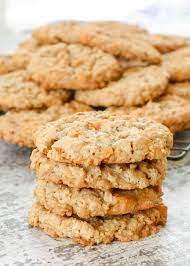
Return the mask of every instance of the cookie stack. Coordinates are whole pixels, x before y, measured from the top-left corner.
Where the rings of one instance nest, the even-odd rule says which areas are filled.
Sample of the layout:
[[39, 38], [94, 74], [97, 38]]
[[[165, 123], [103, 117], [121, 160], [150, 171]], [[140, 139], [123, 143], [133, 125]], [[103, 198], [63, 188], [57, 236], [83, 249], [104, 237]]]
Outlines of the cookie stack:
[[115, 240], [126, 241], [135, 240], [156, 233], [162, 225], [166, 223], [167, 210], [162, 201], [162, 182], [166, 173], [166, 158], [172, 145], [172, 135], [168, 129], [162, 125], [143, 118], [137, 119], [122, 115], [118, 115], [100, 111], [98, 112], [86, 112], [65, 116], [58, 120], [45, 125], [37, 132], [35, 143], [37, 148], [33, 152], [31, 158], [31, 167], [36, 173], [38, 177], [35, 192], [36, 201], [30, 211], [29, 222], [32, 226], [39, 227], [52, 237], [68, 237], [84, 245], [91, 245], [101, 243], [109, 243]]

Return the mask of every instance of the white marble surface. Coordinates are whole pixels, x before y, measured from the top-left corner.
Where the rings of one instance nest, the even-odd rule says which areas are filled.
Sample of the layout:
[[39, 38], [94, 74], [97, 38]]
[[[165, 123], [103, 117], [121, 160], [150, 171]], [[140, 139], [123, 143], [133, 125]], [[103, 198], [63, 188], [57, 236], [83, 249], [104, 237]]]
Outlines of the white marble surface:
[[165, 201], [168, 206], [168, 221], [167, 225], [160, 233], [156, 235], [137, 242], [123, 243], [116, 242], [109, 245], [101, 245], [88, 248], [85, 248], [75, 244], [69, 240], [57, 240], [53, 239], [36, 229], [30, 228], [27, 223], [27, 215], [33, 199], [32, 195], [32, 191], [35, 185], [34, 181], [35, 177], [29, 170], [29, 160], [30, 150], [19, 148], [13, 145], [7, 144], [0, 142], [0, 265], [96, 265], [140, 265], [157, 266], [190, 265], [190, 203], [190, 154], [180, 162], [169, 162], [169, 169], [167, 178], [164, 186], [165, 196]]

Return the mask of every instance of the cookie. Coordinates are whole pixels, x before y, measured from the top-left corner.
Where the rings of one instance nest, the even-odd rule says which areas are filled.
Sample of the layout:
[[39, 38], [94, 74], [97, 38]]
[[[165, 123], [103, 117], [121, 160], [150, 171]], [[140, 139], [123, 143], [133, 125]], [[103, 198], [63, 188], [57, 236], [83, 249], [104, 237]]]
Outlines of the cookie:
[[49, 25], [40, 28], [33, 33], [33, 38], [35, 38], [39, 44], [54, 44], [59, 42], [72, 43], [78, 43], [92, 47], [95, 47], [100, 49], [115, 56], [120, 56], [131, 60], [135, 59], [139, 59], [152, 63], [161, 63], [161, 56], [159, 52], [154, 48], [150, 42], [143, 39], [140, 34], [137, 35], [133, 34], [133, 29], [132, 31], [125, 28], [130, 28], [130, 26], [121, 26], [121, 24], [118, 26], [115, 24], [111, 26], [107, 23], [103, 26], [96, 23], [87, 23], [83, 24], [71, 23], [58, 23], [56, 24]]
[[163, 66], [165, 70], [169, 73], [170, 79], [172, 81], [182, 82], [185, 81], [190, 80], [190, 46], [187, 46], [187, 47], [179, 49], [179, 50], [166, 54], [163, 57]]
[[149, 236], [156, 233], [160, 230], [161, 226], [165, 225], [167, 217], [167, 208], [163, 205], [158, 205], [157, 207], [149, 209], [150, 210], [140, 211], [135, 214], [129, 214], [120, 216], [112, 217], [104, 217], [92, 218], [89, 220], [83, 220], [77, 217], [62, 217], [46, 210], [39, 204], [35, 203], [30, 211], [29, 216], [29, 224], [34, 227], [37, 227], [41, 229], [51, 237], [57, 237], [61, 238], [68, 237], [80, 244], [85, 245], [91, 245], [103, 243], [109, 243], [115, 240], [117, 240], [125, 242], [133, 240], [137, 240], [141, 238]]
[[108, 108], [109, 111], [119, 114], [129, 114], [134, 117], [145, 117], [154, 121], [161, 123], [169, 128], [172, 133], [175, 133], [190, 128], [190, 106], [189, 101], [186, 100], [178, 96], [174, 95], [168, 95], [161, 97], [159, 100], [152, 102], [147, 103], [145, 106], [131, 110], [130, 110], [126, 107], [113, 108]]
[[144, 161], [136, 163], [130, 164], [118, 164], [94, 166], [87, 168], [75, 165], [56, 162], [48, 159], [45, 155], [41, 154], [36, 148], [32, 153], [31, 158], [31, 169], [35, 171], [37, 175], [40, 180], [44, 180], [58, 184], [62, 184], [80, 189], [81, 188], [91, 188], [103, 190], [106, 190], [114, 188], [129, 190], [134, 189], [141, 189], [145, 188], [149, 186], [160, 186], [166, 174], [166, 159], [155, 160], [149, 161]]
[[0, 75], [9, 73], [10, 72], [14, 71], [19, 69], [18, 65], [15, 62], [12, 55], [1, 55], [0, 58]]
[[188, 44], [186, 39], [181, 37], [172, 35], [156, 34], [142, 34], [141, 36], [147, 41], [151, 43], [160, 53], [166, 53], [177, 50], [178, 49], [187, 46], [187, 44]]
[[172, 144], [172, 135], [167, 128], [160, 124], [152, 122], [146, 119], [134, 119], [124, 115], [117, 115], [106, 112], [97, 112], [92, 112], [80, 113], [69, 116], [66, 116], [54, 122], [46, 124], [37, 132], [35, 143], [39, 151], [47, 155], [48, 158], [56, 161], [72, 163], [86, 166], [95, 165], [99, 165], [102, 163], [112, 164], [113, 163], [129, 163], [141, 161], [147, 159], [160, 159], [168, 155]]
[[123, 77], [119, 80], [111, 83], [106, 87], [105, 87], [100, 90], [93, 90], [77, 91], [74, 98], [81, 102], [94, 106], [101, 106], [105, 107], [112, 106], [123, 106], [121, 105], [132, 106], [142, 105], [147, 102], [156, 98], [163, 94], [166, 90], [168, 82], [168, 75], [166, 71], [162, 67], [156, 66], [150, 66], [143, 68], [133, 68], [125, 71]]
[[61, 106], [58, 105], [50, 107], [46, 110], [34, 110], [14, 111], [10, 111], [4, 115], [0, 116], [0, 138], [6, 141], [20, 146], [35, 147], [34, 142], [34, 134], [39, 127], [51, 121], [55, 120], [59, 118], [65, 114], [70, 114], [75, 112], [92, 110], [91, 108], [83, 104], [78, 103], [74, 101], [73, 102], [67, 103]]
[[110, 81], [119, 78], [122, 73], [123, 69], [119, 63], [113, 56], [103, 52], [99, 49], [86, 47], [78, 44], [73, 44], [69, 45], [62, 43], [59, 44], [46, 46], [39, 49], [33, 56], [28, 66], [28, 70], [30, 71], [32, 79], [40, 83], [44, 88], [49, 89], [95, 89], [100, 88], [104, 86]]
[[116, 189], [104, 191], [85, 188], [79, 189], [73, 188], [63, 185], [57, 185], [53, 183], [43, 180], [38, 180], [36, 189], [35, 190], [35, 195], [38, 202], [48, 210], [57, 214], [61, 216], [69, 216], [76, 215], [81, 218], [86, 219], [97, 216], [104, 216], [121, 215], [129, 213], [134, 213], [140, 210], [148, 209], [156, 206], [162, 203], [162, 198], [161, 200], [162, 193], [160, 187], [151, 187], [142, 189], [132, 190], [122, 190]]
[[169, 86], [167, 88], [167, 93], [172, 95], [176, 95], [186, 99], [189, 100], [190, 100], [190, 82], [186, 81], [187, 82], [174, 83], [169, 84]]
[[42, 108], [57, 104], [59, 105], [63, 103], [68, 101], [71, 96], [71, 92], [67, 90], [57, 90], [47, 91], [42, 88], [34, 82], [28, 80], [28, 72], [24, 70], [20, 70], [6, 74], [0, 76], [0, 110], [6, 111], [12, 109], [21, 110], [23, 109]]

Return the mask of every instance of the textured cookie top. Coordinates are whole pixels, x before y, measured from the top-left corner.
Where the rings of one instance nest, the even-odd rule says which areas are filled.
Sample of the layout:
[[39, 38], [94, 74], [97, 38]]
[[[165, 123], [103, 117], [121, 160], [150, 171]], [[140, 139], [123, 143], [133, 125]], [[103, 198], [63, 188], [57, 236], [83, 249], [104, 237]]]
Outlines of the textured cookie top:
[[134, 214], [129, 214], [120, 216], [108, 217], [102, 217], [92, 218], [88, 220], [81, 219], [77, 217], [62, 217], [51, 212], [46, 210], [40, 204], [36, 203], [32, 207], [29, 214], [29, 224], [33, 226], [38, 227], [45, 231], [49, 235], [53, 237], [71, 237], [74, 241], [84, 245], [90, 245], [104, 243], [109, 243], [115, 240], [126, 241], [137, 240], [155, 233], [159, 231], [161, 224], [162, 226], [166, 223], [167, 215], [167, 208], [163, 205], [158, 205], [157, 207], [149, 209], [150, 210], [140, 211]]
[[18, 110], [23, 109], [27, 109], [47, 107], [56, 104], [61, 104], [69, 100], [70, 96], [71, 96], [71, 92], [67, 90], [59, 90], [47, 91], [42, 88], [34, 82], [28, 80], [28, 72], [24, 70], [20, 70], [22, 71], [17, 71], [6, 74], [0, 76], [0, 110], [7, 111], [5, 110], [14, 109]]
[[176, 95], [182, 97], [186, 99], [190, 99], [190, 82], [186, 81], [188, 82], [183, 82], [179, 83], [169, 84], [169, 87], [168, 85], [167, 90], [168, 94]]
[[132, 190], [121, 190], [117, 189], [113, 190], [108, 190], [104, 191], [85, 188], [79, 189], [69, 187], [62, 184], [58, 185], [44, 180], [37, 180], [37, 186], [35, 190], [35, 194], [37, 201], [47, 209], [62, 216], [69, 216], [76, 215], [81, 218], [87, 219], [91, 217], [102, 216], [122, 215], [129, 213], [134, 213], [138, 211], [152, 208], [162, 203], [162, 192], [160, 187], [151, 187], [142, 189]]
[[41, 48], [34, 54], [28, 67], [28, 68], [31, 73], [32, 79], [42, 84], [44, 88], [51, 89], [94, 89], [99, 88], [105, 86], [108, 82], [117, 78], [121, 75], [122, 68], [118, 61], [111, 55], [103, 52], [99, 49], [86, 47], [78, 44], [73, 44], [69, 45], [62, 43], [59, 44], [46, 46]]
[[172, 136], [168, 129], [162, 125], [150, 121], [145, 119], [134, 119], [124, 115], [117, 115], [106, 112], [90, 112], [86, 113], [80, 113], [73, 115], [64, 117], [54, 122], [46, 124], [41, 130], [37, 132], [36, 143], [37, 148], [43, 153], [47, 154], [47, 157], [57, 161], [73, 163], [84, 165], [98, 165], [102, 163], [106, 163], [110, 164], [115, 163], [124, 163], [137, 162], [146, 159], [159, 159], [168, 155], [172, 144]]
[[34, 142], [34, 135], [37, 129], [48, 122], [53, 121], [59, 118], [65, 114], [71, 114], [76, 112], [80, 112], [92, 110], [91, 108], [83, 104], [77, 103], [76, 101], [72, 101], [63, 105], [58, 105], [52, 106], [45, 110], [26, 110], [17, 112], [15, 111], [9, 111], [4, 115], [0, 116], [0, 138], [8, 142], [20, 145], [20, 146], [35, 147]]
[[32, 151], [31, 160], [31, 169], [35, 171], [39, 179], [49, 181], [58, 184], [62, 184], [66, 185], [70, 187], [81, 188], [90, 188], [99, 189], [104, 191], [109, 189], [116, 188], [129, 190], [134, 189], [142, 189], [146, 187], [152, 186], [156, 186], [161, 185], [164, 178], [166, 174], [167, 162], [165, 158], [158, 160], [144, 161], [136, 163], [126, 164], [103, 164], [99, 166], [84, 167], [77, 165], [68, 164], [66, 163], [56, 162], [48, 158], [36, 149]]
[[189, 101], [186, 100], [178, 96], [174, 95], [168, 95], [161, 97], [159, 100], [152, 102], [147, 103], [145, 106], [137, 108], [130, 109], [126, 107], [113, 108], [115, 107], [108, 108], [109, 111], [114, 112], [120, 114], [129, 114], [134, 117], [145, 117], [154, 121], [159, 122], [163, 124], [169, 128], [172, 133], [175, 133], [182, 130], [190, 128], [190, 106]]
[[170, 78], [170, 80], [175, 81], [181, 82], [182, 81], [190, 80], [190, 46], [187, 46], [187, 47], [179, 49], [175, 51], [164, 55], [163, 58], [163, 66], [169, 74]]
[[112, 83], [100, 90], [94, 90], [76, 91], [75, 97], [78, 101], [94, 106], [105, 106], [103, 107], [112, 106], [122, 106], [120, 105], [132, 106], [141, 105], [160, 96], [165, 92], [168, 82], [168, 75], [166, 71], [162, 67], [156, 66], [150, 66], [143, 68], [133, 68], [126, 71], [121, 79], [117, 81]]
[[111, 26], [108, 22], [103, 24], [99, 23], [88, 23], [84, 24], [68, 23], [60, 23], [46, 26], [40, 28], [33, 33], [33, 37], [41, 44], [64, 42], [69, 43], [80, 43], [87, 46], [100, 48], [102, 50], [116, 56], [121, 56], [128, 59], [139, 59], [153, 63], [157, 63], [161, 62], [161, 58], [159, 53], [153, 46], [149, 41], [143, 39], [140, 34], [132, 34], [139, 32], [133, 28], [135, 27], [125, 26], [120, 23], [113, 23]]
[[183, 38], [178, 36], [170, 35], [158, 34], [152, 35], [154, 34], [141, 34], [142, 38], [143, 38], [149, 42], [162, 53], [165, 53], [177, 50], [178, 49], [187, 45], [187, 41]]

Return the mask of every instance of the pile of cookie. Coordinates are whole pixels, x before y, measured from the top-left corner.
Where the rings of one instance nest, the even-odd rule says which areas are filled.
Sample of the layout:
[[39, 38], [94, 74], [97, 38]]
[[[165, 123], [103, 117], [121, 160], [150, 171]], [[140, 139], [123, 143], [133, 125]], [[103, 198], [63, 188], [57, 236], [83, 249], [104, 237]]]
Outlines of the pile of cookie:
[[29, 219], [29, 224], [40, 228], [49, 235], [53, 237], [68, 237], [83, 245], [90, 245], [102, 243], [109, 243], [114, 240], [125, 241], [136, 240], [156, 233], [166, 223], [167, 209], [162, 200], [162, 183], [166, 173], [166, 158], [172, 145], [172, 135], [168, 128], [159, 123], [150, 121], [145, 118], [136, 119], [125, 115], [118, 115], [103, 111], [93, 111], [64, 116], [56, 121], [46, 124], [37, 131], [35, 143], [37, 148], [32, 152], [31, 161], [31, 166], [38, 176], [35, 192], [36, 201], [30, 210]]
[[104, 109], [110, 112], [129, 114], [135, 117], [144, 116], [164, 124], [174, 133], [190, 127], [190, 47], [188, 42], [183, 38], [175, 36], [155, 35], [138, 26], [108, 21], [104, 22], [80, 23], [75, 22], [65, 23], [58, 23], [41, 27], [33, 32], [31, 37], [19, 45], [13, 55], [0, 56], [0, 109], [3, 113], [0, 118], [0, 139], [22, 146], [35, 147], [34, 140], [34, 135], [38, 127], [48, 122], [58, 119], [64, 114], [71, 114], [77, 112]]

